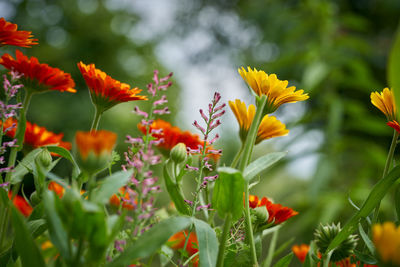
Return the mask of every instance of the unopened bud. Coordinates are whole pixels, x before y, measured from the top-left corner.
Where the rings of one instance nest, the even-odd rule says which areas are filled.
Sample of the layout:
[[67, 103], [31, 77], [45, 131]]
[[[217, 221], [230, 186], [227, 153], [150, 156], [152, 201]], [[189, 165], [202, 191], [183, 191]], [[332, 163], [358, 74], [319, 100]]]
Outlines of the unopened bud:
[[170, 153], [170, 156], [172, 160], [176, 163], [180, 163], [186, 161], [187, 157], [187, 152], [186, 145], [183, 143], [179, 143], [173, 147]]
[[47, 149], [48, 148], [44, 148], [38, 155], [37, 158], [38, 162], [42, 164], [42, 166], [47, 167], [52, 163], [52, 157], [50, 153]]
[[41, 200], [39, 196], [36, 191], [31, 194], [30, 199], [32, 206], [35, 206], [40, 203]]

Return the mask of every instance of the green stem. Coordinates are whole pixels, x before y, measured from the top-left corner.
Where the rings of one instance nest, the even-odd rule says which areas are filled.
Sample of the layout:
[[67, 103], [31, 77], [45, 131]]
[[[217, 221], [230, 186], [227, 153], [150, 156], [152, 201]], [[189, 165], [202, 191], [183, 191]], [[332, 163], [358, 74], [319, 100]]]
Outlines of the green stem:
[[0, 235], [0, 253], [4, 252], [2, 251], [1, 250], [3, 247], [4, 238], [5, 238], [8, 225], [8, 224], [10, 213], [9, 205], [5, 204], [7, 206], [3, 209], [2, 216], [3, 220], [1, 222]]
[[[395, 150], [397, 144], [397, 140], [399, 136], [399, 134], [395, 129], [394, 131], [392, 141], [390, 146], [386, 161], [384, 169], [382, 176], [382, 178], [386, 177], [390, 169], [392, 163]], [[371, 226], [377, 223], [379, 214], [380, 204], [381, 203], [380, 200], [375, 208]]]
[[[264, 94], [259, 100], [254, 118], [249, 130], [244, 146], [244, 152], [241, 162], [240, 160], [239, 171], [243, 172], [246, 167], [250, 157], [251, 157], [252, 147], [254, 146], [256, 138], [259, 125], [263, 114], [263, 110], [265, 105], [267, 101], [267, 98]], [[258, 266], [256, 251], [255, 246], [252, 226], [250, 214], [249, 199], [249, 184], [246, 180], [244, 189], [245, 193], [245, 210], [246, 232], [246, 237], [250, 246], [251, 255], [251, 259], [253, 266]]]
[[[23, 145], [25, 129], [26, 129], [26, 115], [33, 93], [29, 90], [27, 90], [24, 99], [22, 107], [20, 112], [20, 116], [17, 127], [15, 138], [17, 138], [16, 146], [11, 148], [10, 155], [8, 161], [8, 167], [14, 166], [15, 164], [16, 159], [17, 155], [17, 152], [22, 149]], [[5, 182], [9, 182], [11, 178], [11, 171], [6, 174]], [[23, 133], [21, 132], [24, 131]]]
[[226, 216], [224, 224], [223, 232], [221, 237], [219, 246], [217, 262], [217, 267], [223, 267], [224, 263], [224, 256], [225, 252], [226, 242], [231, 226], [232, 215], [229, 212]]
[[241, 147], [235, 156], [231, 164], [231, 167], [234, 168], [235, 168], [237, 164], [239, 161], [239, 160], [244, 148], [244, 142], [243, 144], [242, 142]]
[[92, 192], [95, 187], [96, 183], [96, 175], [92, 174], [88, 174], [89, 177], [87, 185], [88, 185], [88, 200], [91, 200]]
[[99, 124], [101, 116], [103, 112], [103, 110], [101, 110], [97, 107], [95, 107], [95, 115], [91, 126], [91, 130], [89, 131], [97, 131]]
[[82, 237], [79, 239], [78, 248], [76, 253], [75, 262], [75, 266], [80, 266], [80, 260], [82, 252], [83, 246], [84, 241]]
[[270, 246], [269, 246], [267, 258], [265, 259], [263, 267], [270, 267], [274, 254], [276, 247], [276, 245], [278, 237], [279, 229], [277, 229], [273, 234], [270, 242]]
[[335, 250], [331, 250], [328, 254], [324, 255], [323, 255], [321, 264], [322, 266], [323, 267], [329, 267], [330, 260], [331, 256], [334, 251]]

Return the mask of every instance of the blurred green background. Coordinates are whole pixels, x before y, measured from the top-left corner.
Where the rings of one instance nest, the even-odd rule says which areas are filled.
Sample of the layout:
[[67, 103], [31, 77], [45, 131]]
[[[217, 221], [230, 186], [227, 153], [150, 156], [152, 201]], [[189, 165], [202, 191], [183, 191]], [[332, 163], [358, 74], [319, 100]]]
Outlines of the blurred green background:
[[[163, 117], [184, 129], [196, 130], [191, 126], [192, 120], [201, 118], [197, 110], [205, 107], [216, 89], [222, 94], [224, 101], [240, 98], [248, 104], [253, 100], [237, 72], [239, 66], [251, 66], [275, 74], [309, 93], [310, 99], [303, 103], [283, 105], [275, 114], [291, 131], [289, 136], [265, 141], [255, 149], [255, 156], [272, 151], [289, 151], [287, 158], [263, 175], [260, 184], [253, 189], [254, 194], [271, 197], [276, 201], [297, 210], [301, 213], [285, 225], [280, 238], [281, 243], [295, 235], [295, 243], [308, 243], [313, 237], [313, 231], [320, 222], [340, 221], [344, 223], [354, 210], [348, 202], [348, 196], [357, 204], [361, 204], [372, 186], [381, 176], [393, 130], [387, 126], [384, 115], [370, 103], [370, 91], [381, 91], [386, 85], [386, 68], [388, 53], [399, 21], [400, 0], [306, 0], [302, 1], [262, 0], [243, 1], [227, 0], [204, 1], [196, 0], [25, 0], [0, 0], [0, 16], [19, 25], [19, 29], [32, 31], [40, 45], [21, 50], [28, 55], [37, 57], [41, 61], [70, 73], [76, 82], [77, 94], [52, 92], [34, 96], [27, 119], [57, 133], [64, 132], [66, 140], [72, 141], [76, 130], [89, 130], [94, 111], [85, 83], [76, 66], [77, 62], [92, 63], [116, 79], [144, 89], [151, 80], [153, 69], [159, 69], [162, 76], [174, 71], [174, 85], [168, 92], [171, 115]], [[99, 127], [119, 133], [119, 153], [126, 151], [125, 134], [138, 135], [136, 127], [139, 118], [130, 112], [136, 104], [146, 111], [146, 102], [121, 104], [105, 113]], [[236, 121], [230, 111], [223, 119], [223, 126], [220, 130], [221, 138], [216, 147], [225, 148], [222, 162], [229, 164], [239, 146]], [[382, 219], [394, 220], [393, 194], [389, 194], [382, 205]], [[14, 53], [15, 47], [4, 47], [2, 52]]]

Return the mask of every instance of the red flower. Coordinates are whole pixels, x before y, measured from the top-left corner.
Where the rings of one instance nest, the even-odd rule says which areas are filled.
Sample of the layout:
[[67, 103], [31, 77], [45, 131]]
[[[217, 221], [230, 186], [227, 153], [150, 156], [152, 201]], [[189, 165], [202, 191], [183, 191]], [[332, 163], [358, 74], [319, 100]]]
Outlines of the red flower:
[[48, 186], [48, 189], [51, 191], [55, 192], [58, 196], [60, 198], [62, 198], [65, 192], [65, 188], [59, 184], [53, 181], [51, 181]]
[[6, 68], [10, 70], [14, 70], [23, 75], [24, 84], [28, 89], [33, 91], [40, 92], [48, 90], [54, 90], [63, 92], [65, 91], [73, 93], [77, 91], [72, 87], [75, 87], [75, 84], [70, 74], [66, 73], [61, 70], [57, 68], [53, 68], [46, 64], [39, 63], [37, 58], [31, 57], [30, 59], [17, 49], [16, 52], [16, 60], [9, 54], [4, 54], [0, 59], [0, 64]]
[[400, 124], [396, 121], [395, 120], [387, 122], [387, 125], [391, 127], [397, 131], [399, 134], [400, 132]]
[[310, 246], [306, 244], [302, 244], [300, 245], [296, 245], [292, 246], [292, 250], [295, 256], [299, 259], [301, 263], [304, 263], [306, 257], [310, 248]]
[[[168, 245], [173, 249], [177, 250], [178, 249], [183, 249], [185, 244], [186, 238], [187, 234], [188, 236], [188, 231], [186, 230], [177, 233], [170, 237], [168, 241]], [[196, 234], [192, 231], [189, 236], [186, 248], [187, 253], [188, 252], [189, 256], [191, 256], [198, 252], [198, 242]], [[199, 257], [197, 256], [192, 260], [193, 266], [198, 266], [199, 261]]]
[[4, 18], [0, 18], [0, 46], [9, 45], [19, 46], [22, 47], [29, 47], [32, 45], [36, 45], [38, 40], [36, 39], [29, 39], [33, 36], [30, 31], [17, 31], [18, 25], [14, 24], [5, 20]]
[[[188, 131], [183, 131], [179, 128], [171, 125], [170, 123], [160, 119], [156, 119], [150, 126], [148, 131], [153, 132], [151, 135], [158, 140], [163, 139], [163, 141], [157, 146], [160, 148], [169, 151], [176, 145], [179, 143], [184, 143], [188, 148], [193, 149], [198, 149], [199, 147], [203, 147], [204, 143], [199, 136], [192, 133]], [[144, 134], [146, 134], [146, 126], [139, 123], [137, 128]], [[210, 158], [211, 157], [215, 160], [219, 159], [220, 154], [210, 154]], [[154, 130], [162, 130], [162, 132], [157, 134]], [[212, 147], [209, 147], [208, 150], [212, 149]]]
[[[13, 203], [16, 208], [26, 217], [29, 217], [32, 212], [33, 209], [25, 199], [25, 198], [19, 195], [16, 195], [13, 200]], [[11, 201], [12, 194], [11, 190], [10, 192], [9, 190], [8, 195], [8, 196]]]
[[[43, 127], [31, 123], [27, 121], [26, 123], [26, 127], [24, 139], [24, 143], [34, 148], [36, 148], [51, 145], [56, 145], [64, 148], [70, 150], [71, 148], [71, 143], [62, 141], [63, 135], [62, 133], [58, 134], [48, 131]], [[4, 132], [14, 124], [16, 125], [5, 133], [7, 136], [13, 138], [15, 137], [17, 122], [14, 118], [10, 118], [5, 121], [3, 128]]]
[[142, 90], [136, 87], [131, 89], [129, 84], [123, 83], [112, 78], [104, 72], [98, 69], [96, 69], [94, 64], [85, 65], [85, 64], [79, 61], [78, 67], [84, 78], [89, 89], [93, 103], [97, 106], [100, 106], [104, 111], [119, 103], [137, 100], [147, 100], [147, 96], [138, 95]]
[[115, 133], [104, 130], [99, 131], [85, 132], [78, 131], [76, 134], [76, 138], [75, 140], [80, 154], [82, 159], [85, 161], [91, 152], [97, 157], [100, 157], [104, 155], [111, 155], [113, 149], [115, 145], [117, 139], [117, 135]]
[[[117, 194], [112, 195], [112, 196], [110, 199], [110, 204], [114, 206], [119, 207], [122, 199], [122, 207], [125, 209], [129, 210], [133, 210], [134, 208], [134, 204], [133, 206], [130, 200], [130, 197], [134, 191], [128, 187], [127, 191], [125, 187], [121, 187], [123, 188], [120, 188], [119, 193], [122, 196], [118, 196]], [[135, 199], [134, 201], [135, 205], [137, 202]]]
[[264, 197], [259, 201], [258, 202], [256, 206], [255, 205], [256, 201], [259, 200], [257, 196], [250, 195], [249, 198], [249, 204], [251, 208], [260, 207], [265, 206], [269, 214], [268, 223], [274, 223], [275, 225], [280, 224], [284, 222], [290, 218], [298, 214], [299, 213], [295, 211], [288, 207], [285, 207], [280, 204], [276, 204], [271, 202], [268, 198]]

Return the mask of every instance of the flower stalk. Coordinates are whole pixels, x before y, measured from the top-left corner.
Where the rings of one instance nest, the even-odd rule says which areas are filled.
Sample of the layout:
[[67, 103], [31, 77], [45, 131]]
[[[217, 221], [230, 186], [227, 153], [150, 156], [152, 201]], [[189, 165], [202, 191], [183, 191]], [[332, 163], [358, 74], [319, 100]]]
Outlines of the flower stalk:
[[217, 264], [216, 266], [219, 267], [223, 267], [224, 263], [224, 257], [226, 245], [226, 241], [231, 227], [232, 216], [229, 212], [226, 216], [224, 224], [223, 232], [220, 240], [218, 253]]

